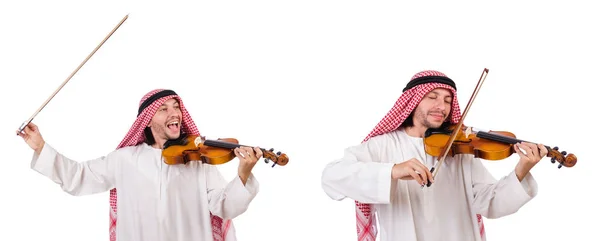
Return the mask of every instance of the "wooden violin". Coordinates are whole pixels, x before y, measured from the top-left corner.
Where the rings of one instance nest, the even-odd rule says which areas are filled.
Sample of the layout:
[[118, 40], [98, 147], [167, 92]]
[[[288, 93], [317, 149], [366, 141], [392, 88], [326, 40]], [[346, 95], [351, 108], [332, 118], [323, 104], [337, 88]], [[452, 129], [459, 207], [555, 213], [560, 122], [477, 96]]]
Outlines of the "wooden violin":
[[[510, 156], [515, 153], [513, 145], [520, 142], [528, 142], [516, 138], [513, 133], [505, 131], [490, 131], [488, 132], [477, 130], [475, 128], [462, 125], [458, 132], [457, 136], [452, 143], [448, 155], [453, 156], [459, 154], [473, 154], [475, 157], [491, 161], [502, 160]], [[426, 153], [433, 156], [439, 156], [443, 151], [445, 146], [450, 138], [451, 133], [457, 128], [458, 124], [449, 124], [447, 122], [439, 128], [431, 128], [426, 131], [424, 137], [424, 144]], [[552, 148], [546, 145], [548, 152], [547, 157], [550, 157], [552, 163], [558, 162], [558, 168], [564, 167], [572, 167], [577, 163], [577, 159], [575, 155], [571, 153], [567, 154], [565, 151], [559, 152], [557, 147]]]
[[[471, 128], [463, 125], [464, 120], [472, 105], [489, 71], [485, 67], [460, 119], [457, 124], [447, 124], [443, 125], [439, 128], [431, 128], [426, 131], [424, 138], [425, 152], [437, 158], [437, 163], [430, 170], [434, 179], [439, 171], [442, 163], [448, 155], [465, 154], [472, 154], [476, 157], [488, 160], [501, 160], [506, 158], [514, 153], [513, 145], [520, 142], [526, 142], [515, 138], [515, 134], [504, 131], [493, 131], [489, 132], [475, 131]], [[547, 156], [551, 158], [551, 163], [559, 162], [559, 168], [563, 166], [572, 167], [577, 163], [577, 159], [575, 155], [564, 152], [558, 152], [558, 147], [551, 148], [547, 146], [548, 152]], [[429, 187], [432, 183], [428, 180], [427, 186]]]
[[[181, 164], [185, 164], [191, 161], [200, 161], [207, 164], [216, 165], [227, 163], [236, 157], [234, 151], [235, 148], [245, 146], [239, 144], [238, 140], [233, 138], [220, 138], [216, 140], [206, 140], [205, 137], [196, 135], [185, 135], [178, 141], [165, 143], [162, 153], [165, 163], [170, 165]], [[283, 166], [287, 164], [289, 160], [287, 155], [281, 152], [273, 153], [274, 149], [272, 148], [268, 150], [261, 148], [266, 163], [273, 161], [273, 166], [278, 165]]]

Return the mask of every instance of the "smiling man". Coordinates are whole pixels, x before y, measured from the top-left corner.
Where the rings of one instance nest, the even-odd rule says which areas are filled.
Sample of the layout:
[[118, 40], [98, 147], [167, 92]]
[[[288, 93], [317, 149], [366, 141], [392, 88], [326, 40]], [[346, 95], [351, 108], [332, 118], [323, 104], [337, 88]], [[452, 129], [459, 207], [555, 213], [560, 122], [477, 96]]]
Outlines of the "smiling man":
[[[226, 182], [215, 166], [195, 161], [182, 165], [165, 165], [162, 156], [162, 150], [167, 142], [176, 143], [188, 135], [200, 135], [194, 122], [185, 108], [181, 99], [174, 91], [160, 89], [149, 92], [139, 102], [138, 117], [115, 151], [111, 152], [106, 156], [81, 162], [70, 159], [58, 152], [43, 139], [37, 126], [32, 123], [25, 128], [23, 133], [17, 132], [34, 151], [31, 168], [57, 183], [67, 193], [77, 196], [94, 194], [110, 190], [110, 240], [138, 240], [142, 241], [165, 240], [213, 240], [217, 241], [236, 240], [234, 227], [230, 220], [245, 212], [257, 193], [259, 185], [251, 171], [262, 154], [261, 149], [244, 147], [235, 150], [235, 154], [239, 160], [238, 176]], [[120, 195], [117, 200], [117, 189]]]
[[[375, 241], [378, 233], [377, 222], [381, 225], [381, 241], [402, 240], [443, 240], [448, 241], [485, 240], [485, 234], [481, 217], [497, 218], [514, 213], [537, 194], [537, 184], [529, 172], [548, 152], [542, 144], [520, 143], [515, 145], [515, 149], [520, 159], [514, 170], [500, 180], [496, 180], [486, 169], [479, 160], [471, 155], [458, 155], [446, 158], [441, 171], [434, 181], [429, 170], [435, 163], [435, 158], [425, 153], [423, 139], [425, 132], [428, 128], [439, 128], [444, 124], [457, 123], [461, 116], [456, 94], [455, 82], [439, 71], [427, 70], [414, 75], [393, 107], [364, 140], [361, 144], [347, 148], [343, 157], [328, 164], [322, 174], [322, 186], [326, 194], [331, 198], [338, 201], [347, 198], [355, 200], [356, 221], [359, 241]], [[429, 181], [433, 183], [431, 187], [421, 188]]]

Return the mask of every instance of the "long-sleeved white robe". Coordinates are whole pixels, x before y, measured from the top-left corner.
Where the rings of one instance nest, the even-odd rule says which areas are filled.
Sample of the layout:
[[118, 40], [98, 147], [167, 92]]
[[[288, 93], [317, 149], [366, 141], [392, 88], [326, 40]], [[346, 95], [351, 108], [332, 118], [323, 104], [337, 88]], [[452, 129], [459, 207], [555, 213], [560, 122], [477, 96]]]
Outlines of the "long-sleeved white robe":
[[[57, 152], [53, 147], [46, 143], [38, 157], [34, 154], [30, 167], [60, 185], [65, 192], [76, 196], [93, 194], [107, 191], [117, 187], [117, 241], [127, 241], [131, 240], [142, 241], [206, 241], [213, 240], [209, 211], [224, 219], [232, 219], [245, 212], [259, 190], [259, 185], [254, 176], [250, 175], [245, 186], [237, 176], [227, 183], [216, 167], [195, 161], [185, 165], [168, 165], [163, 162], [160, 149], [154, 148], [144, 143], [137, 146], [121, 148], [99, 158], [82, 162], [74, 161]], [[226, 240], [236, 240], [233, 224]]]
[[458, 241], [481, 240], [476, 214], [489, 218], [497, 218], [514, 213], [537, 194], [537, 184], [531, 174], [527, 174], [520, 183], [514, 171], [499, 180], [495, 179], [482, 164], [480, 160], [470, 155], [458, 155], [446, 158], [431, 186], [422, 188], [415, 180], [391, 180], [392, 165], [415, 158], [430, 168], [434, 165], [434, 157], [425, 154], [423, 139], [410, 136], [402, 129], [371, 138], [366, 142], [346, 149], [343, 157], [328, 164], [322, 174], [322, 187], [327, 195], [334, 200], [352, 199], [360, 202], [373, 204], [379, 223], [380, 241]]

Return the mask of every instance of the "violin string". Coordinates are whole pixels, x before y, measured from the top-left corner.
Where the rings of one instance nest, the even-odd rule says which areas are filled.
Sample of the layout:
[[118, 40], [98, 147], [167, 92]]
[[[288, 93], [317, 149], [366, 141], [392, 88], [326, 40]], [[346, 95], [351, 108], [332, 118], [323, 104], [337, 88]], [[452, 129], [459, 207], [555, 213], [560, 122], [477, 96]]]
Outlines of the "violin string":
[[522, 142], [522, 140], [517, 139], [510, 137], [504, 136], [499, 134], [484, 132], [478, 132], [477, 135], [478, 137], [486, 139], [492, 140], [509, 144], [515, 144], [519, 142]]

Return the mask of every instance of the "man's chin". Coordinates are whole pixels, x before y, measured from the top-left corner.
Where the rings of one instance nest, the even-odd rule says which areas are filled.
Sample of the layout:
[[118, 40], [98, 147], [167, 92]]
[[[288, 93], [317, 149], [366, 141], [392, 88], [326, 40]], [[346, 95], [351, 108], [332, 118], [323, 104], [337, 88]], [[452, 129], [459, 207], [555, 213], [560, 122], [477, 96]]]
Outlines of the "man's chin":
[[178, 134], [168, 134], [167, 137], [172, 140], [177, 139], [180, 137], [180, 133], [176, 133]]
[[443, 122], [430, 122], [425, 125], [429, 128], [434, 129], [440, 128], [442, 126]]

